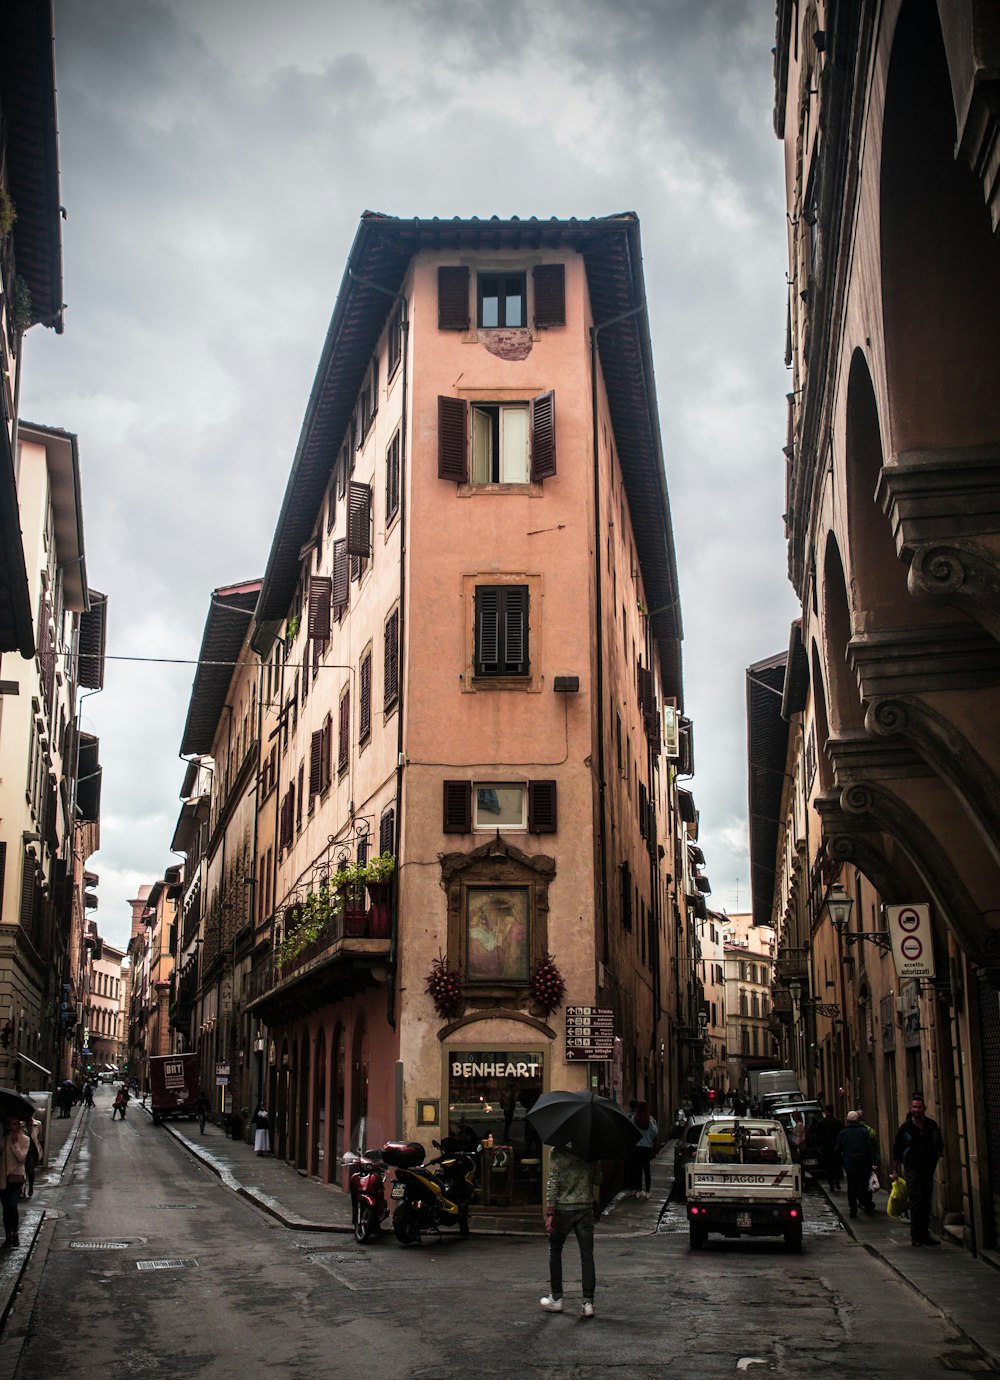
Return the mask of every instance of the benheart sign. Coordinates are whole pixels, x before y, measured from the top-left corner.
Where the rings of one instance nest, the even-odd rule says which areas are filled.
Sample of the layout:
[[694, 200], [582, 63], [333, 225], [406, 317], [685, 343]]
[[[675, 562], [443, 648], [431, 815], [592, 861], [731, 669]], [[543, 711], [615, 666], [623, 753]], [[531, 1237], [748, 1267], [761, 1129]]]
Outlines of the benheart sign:
[[894, 963], [897, 976], [901, 978], [934, 978], [936, 972], [934, 959], [929, 905], [924, 903], [886, 906], [888, 928], [890, 933]]

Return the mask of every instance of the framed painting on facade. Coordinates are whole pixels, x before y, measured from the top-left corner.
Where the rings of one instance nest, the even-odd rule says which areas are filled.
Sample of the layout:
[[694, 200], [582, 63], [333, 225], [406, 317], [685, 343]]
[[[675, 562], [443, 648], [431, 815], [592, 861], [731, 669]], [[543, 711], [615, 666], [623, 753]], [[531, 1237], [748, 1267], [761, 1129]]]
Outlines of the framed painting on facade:
[[527, 887], [483, 887], [468, 887], [466, 895], [466, 977], [468, 982], [528, 982], [530, 967], [530, 893]]

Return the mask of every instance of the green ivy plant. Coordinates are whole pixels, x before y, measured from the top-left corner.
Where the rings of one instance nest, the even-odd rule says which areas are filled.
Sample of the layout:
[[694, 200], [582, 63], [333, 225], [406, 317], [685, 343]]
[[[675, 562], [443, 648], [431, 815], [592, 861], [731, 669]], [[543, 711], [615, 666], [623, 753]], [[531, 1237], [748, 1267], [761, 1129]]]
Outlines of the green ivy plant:
[[7, 189], [0, 184], [0, 239], [4, 239], [10, 234], [17, 219], [16, 209]]
[[389, 880], [395, 871], [396, 861], [393, 854], [387, 852], [362, 864], [353, 864], [336, 872], [316, 889], [308, 892], [301, 902], [298, 921], [277, 946], [275, 952], [280, 963], [290, 962], [319, 937], [329, 922], [343, 911], [345, 894], [369, 882], [383, 882]]
[[289, 643], [295, 640], [300, 628], [300, 616], [296, 614], [289, 619], [286, 626], [286, 633]]
[[19, 334], [23, 334], [32, 325], [32, 302], [30, 290], [22, 275], [16, 274], [13, 279], [10, 294], [9, 309], [14, 330]]

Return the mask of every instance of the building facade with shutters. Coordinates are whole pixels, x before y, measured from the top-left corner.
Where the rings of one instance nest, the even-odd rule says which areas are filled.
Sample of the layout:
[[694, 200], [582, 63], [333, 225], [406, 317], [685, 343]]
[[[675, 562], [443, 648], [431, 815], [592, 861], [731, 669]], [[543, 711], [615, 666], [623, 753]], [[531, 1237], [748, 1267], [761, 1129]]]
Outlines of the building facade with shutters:
[[[103, 684], [104, 597], [87, 588], [77, 437], [68, 432], [22, 423], [18, 429], [16, 474], [23, 563], [28, 575], [36, 651], [31, 658], [4, 656], [0, 747], [0, 1030], [11, 1024], [7, 1044], [0, 1043], [0, 1075], [28, 1086], [45, 1086], [63, 1063], [81, 1014], [84, 913], [97, 899], [86, 880], [86, 858], [99, 842], [100, 769], [97, 739], [77, 731], [77, 697], [80, 686]], [[92, 642], [94, 655], [82, 655]]]
[[[937, 1183], [936, 1215], [974, 1250], [1000, 1240], [1000, 732], [998, 588], [1000, 584], [1000, 403], [996, 319], [1000, 293], [1000, 187], [996, 175], [1000, 33], [994, 8], [970, 0], [792, 4], [778, 5], [775, 130], [784, 142], [790, 266], [787, 362], [790, 371], [786, 517], [790, 577], [801, 603], [801, 659], [809, 684], [802, 750], [812, 778], [806, 828], [817, 847], [792, 860], [789, 894], [808, 898], [809, 943], [823, 942], [843, 979], [852, 1013], [864, 992], [884, 993], [887, 1013], [871, 1023], [872, 1035], [912, 1078], [935, 1073], [933, 1114], [952, 1137]], [[890, 923], [883, 905], [928, 906], [931, 930], [920, 951], [934, 963], [918, 978], [915, 1002], [880, 940]], [[829, 907], [834, 883], [854, 902], [850, 926], [835, 935]]]
[[[422, 1140], [474, 1133], [514, 1146], [505, 1200], [540, 1201], [542, 1164], [523, 1114], [542, 1091], [563, 1086], [647, 1099], [662, 1118], [678, 1097], [677, 951], [688, 922], [677, 770], [691, 727], [682, 716], [679, 597], [644, 297], [638, 224], [632, 215], [589, 221], [420, 221], [365, 214], [354, 243], [306, 412], [255, 613], [252, 645], [260, 659], [260, 718], [248, 1047], [260, 1051], [278, 1152], [324, 1180], [338, 1180], [341, 1153], [400, 1135]], [[611, 1011], [607, 1050], [587, 1061], [568, 1007]]]

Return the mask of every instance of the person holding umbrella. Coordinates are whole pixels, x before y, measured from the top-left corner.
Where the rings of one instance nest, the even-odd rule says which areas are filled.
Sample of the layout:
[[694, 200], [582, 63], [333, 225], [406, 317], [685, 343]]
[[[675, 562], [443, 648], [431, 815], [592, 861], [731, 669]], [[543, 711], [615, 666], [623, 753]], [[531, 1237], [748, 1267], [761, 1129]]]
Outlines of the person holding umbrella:
[[576, 1235], [581, 1254], [583, 1304], [582, 1317], [594, 1318], [595, 1270], [593, 1252], [594, 1200], [601, 1181], [600, 1159], [622, 1157], [638, 1142], [640, 1131], [617, 1104], [593, 1093], [556, 1091], [544, 1094], [535, 1102], [526, 1117], [545, 1144], [553, 1146], [546, 1191], [546, 1227], [549, 1237], [550, 1292], [539, 1301], [544, 1312], [563, 1312], [562, 1269], [562, 1249], [571, 1230]]
[[551, 1154], [546, 1193], [546, 1231], [549, 1237], [550, 1292], [539, 1301], [545, 1312], [563, 1312], [562, 1249], [571, 1230], [576, 1235], [581, 1257], [583, 1304], [582, 1317], [594, 1318], [594, 1299], [596, 1284], [594, 1253], [595, 1200], [601, 1181], [602, 1173], [600, 1160], [586, 1161], [566, 1150], [554, 1148]]

